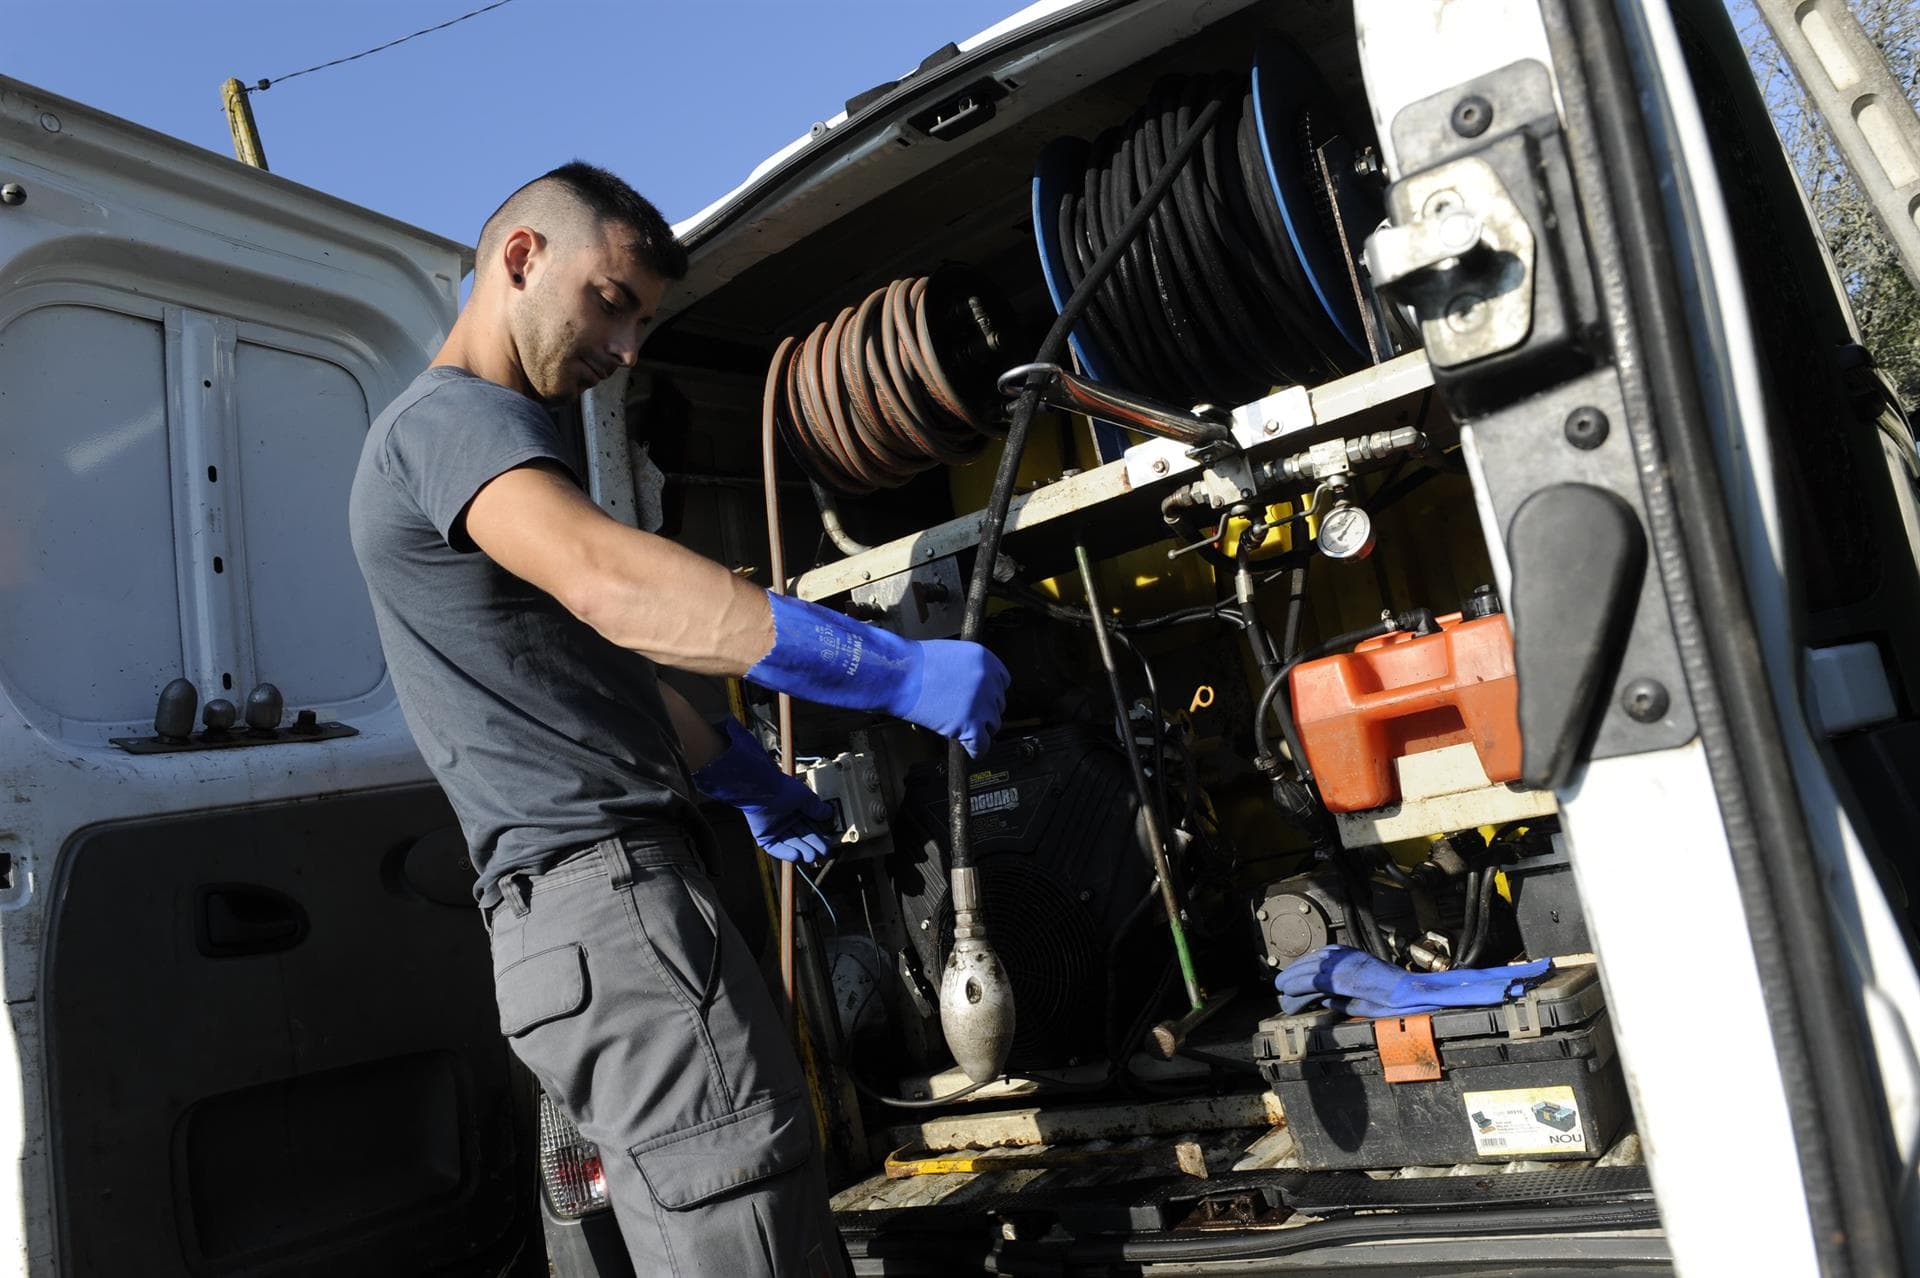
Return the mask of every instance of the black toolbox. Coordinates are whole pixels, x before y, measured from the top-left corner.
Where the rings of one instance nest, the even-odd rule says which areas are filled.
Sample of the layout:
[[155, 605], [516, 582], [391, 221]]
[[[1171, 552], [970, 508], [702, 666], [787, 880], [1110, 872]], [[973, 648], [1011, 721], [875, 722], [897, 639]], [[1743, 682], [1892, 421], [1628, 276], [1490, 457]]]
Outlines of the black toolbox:
[[1593, 1159], [1607, 1150], [1631, 1114], [1597, 970], [1588, 963], [1559, 968], [1520, 997], [1492, 1007], [1443, 1010], [1423, 1016], [1372, 1019], [1351, 1018], [1323, 1009], [1261, 1021], [1254, 1043], [1255, 1058], [1284, 1109], [1303, 1167], [1311, 1169], [1389, 1168], [1535, 1159]]

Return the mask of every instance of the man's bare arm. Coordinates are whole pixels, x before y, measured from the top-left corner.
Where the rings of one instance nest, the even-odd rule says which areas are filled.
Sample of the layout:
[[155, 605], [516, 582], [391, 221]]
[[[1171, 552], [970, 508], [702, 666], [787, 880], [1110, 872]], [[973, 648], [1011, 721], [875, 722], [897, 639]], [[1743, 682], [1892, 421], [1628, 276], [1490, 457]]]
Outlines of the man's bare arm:
[[809, 602], [769, 594], [715, 563], [662, 538], [626, 527], [593, 506], [557, 465], [545, 461], [510, 470], [487, 483], [469, 504], [464, 525], [473, 543], [502, 567], [547, 593], [606, 639], [665, 665], [700, 674], [749, 675], [758, 686], [822, 704], [891, 715], [957, 740], [976, 759], [986, 750], [1003, 714], [1009, 674], [1001, 662], [977, 642], [909, 639]]
[[689, 770], [697, 772], [722, 753], [727, 743], [725, 738], [672, 686], [662, 680], [660, 691], [673, 726], [682, 744]]
[[700, 674], [742, 675], [771, 650], [776, 636], [765, 591], [713, 561], [661, 537], [630, 528], [602, 512], [551, 462], [512, 468], [486, 484], [468, 505], [464, 527], [475, 545], [506, 570], [552, 595], [569, 611], [615, 645], [641, 653], [660, 664]]

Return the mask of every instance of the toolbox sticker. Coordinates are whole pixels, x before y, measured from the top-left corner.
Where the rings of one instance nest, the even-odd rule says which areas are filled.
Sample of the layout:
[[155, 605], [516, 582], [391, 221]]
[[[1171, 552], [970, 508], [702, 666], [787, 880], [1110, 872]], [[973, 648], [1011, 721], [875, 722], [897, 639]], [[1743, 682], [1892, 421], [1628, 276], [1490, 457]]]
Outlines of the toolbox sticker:
[[1463, 1093], [1463, 1098], [1477, 1153], [1483, 1156], [1585, 1152], [1588, 1145], [1573, 1088], [1565, 1086]]

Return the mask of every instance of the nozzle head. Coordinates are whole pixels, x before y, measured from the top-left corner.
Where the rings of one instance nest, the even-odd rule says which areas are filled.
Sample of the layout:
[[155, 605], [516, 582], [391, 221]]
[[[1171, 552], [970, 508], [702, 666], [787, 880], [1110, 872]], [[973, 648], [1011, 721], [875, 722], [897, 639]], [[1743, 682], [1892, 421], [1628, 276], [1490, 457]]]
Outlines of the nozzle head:
[[960, 937], [953, 945], [943, 975], [940, 996], [941, 1026], [948, 1047], [961, 1069], [977, 1084], [1001, 1075], [1012, 1046], [1015, 1027], [1015, 1001], [1006, 970], [993, 946], [984, 937]]

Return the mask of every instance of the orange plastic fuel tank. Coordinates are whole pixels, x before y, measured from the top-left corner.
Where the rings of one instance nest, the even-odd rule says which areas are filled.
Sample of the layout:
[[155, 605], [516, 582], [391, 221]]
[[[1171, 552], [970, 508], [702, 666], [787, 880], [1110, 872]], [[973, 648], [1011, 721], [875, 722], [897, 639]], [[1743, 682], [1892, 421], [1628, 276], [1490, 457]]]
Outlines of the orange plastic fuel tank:
[[1296, 729], [1327, 810], [1361, 811], [1391, 804], [1400, 798], [1395, 759], [1460, 743], [1471, 743], [1490, 782], [1518, 780], [1522, 759], [1512, 635], [1504, 613], [1467, 620], [1456, 612], [1439, 618], [1440, 631], [1424, 636], [1401, 632], [1363, 642], [1351, 652], [1302, 664], [1291, 673], [1290, 689]]

